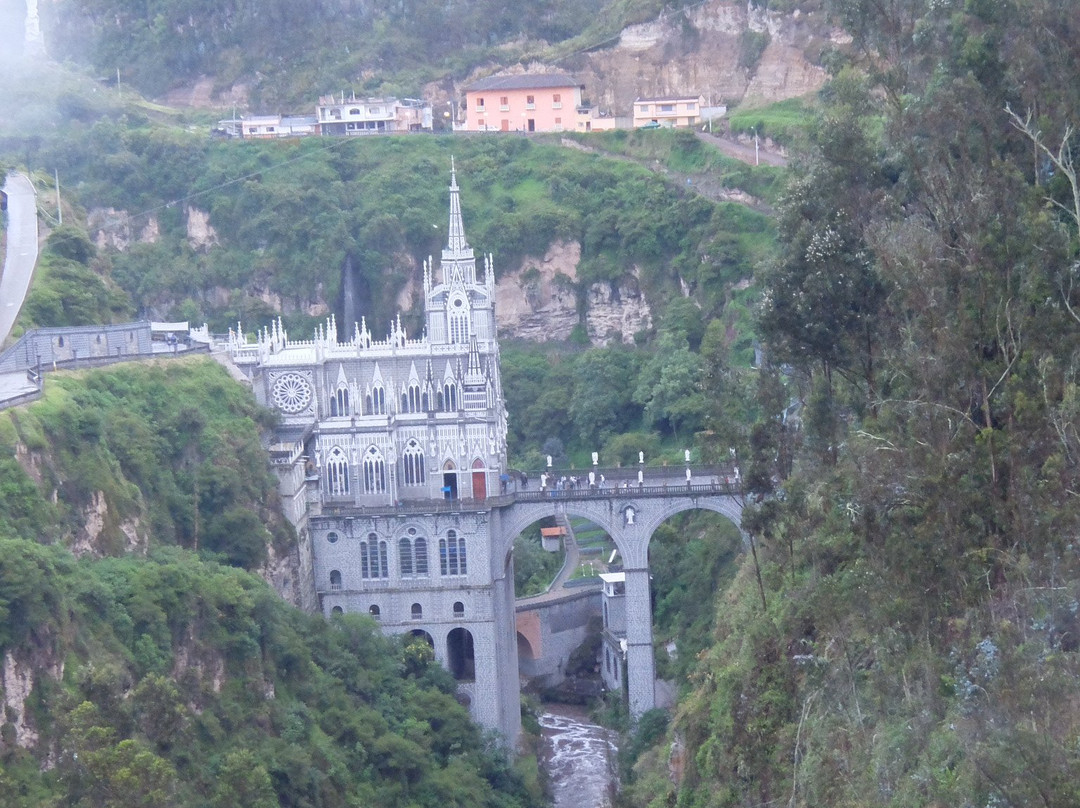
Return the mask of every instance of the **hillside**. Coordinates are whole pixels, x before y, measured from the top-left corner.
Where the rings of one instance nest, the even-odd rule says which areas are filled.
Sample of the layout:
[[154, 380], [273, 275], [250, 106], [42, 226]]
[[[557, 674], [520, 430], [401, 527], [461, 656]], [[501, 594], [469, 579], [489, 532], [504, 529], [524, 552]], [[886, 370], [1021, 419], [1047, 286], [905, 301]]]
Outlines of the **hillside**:
[[0, 474], [0, 695], [5, 709], [0, 731], [0, 792], [10, 808], [53, 806], [264, 808], [268, 806], [523, 806], [540, 804], [534, 769], [530, 786], [483, 737], [453, 696], [454, 682], [434, 661], [429, 648], [384, 639], [368, 617], [326, 620], [298, 612], [242, 565], [268, 575], [274, 553], [294, 551], [255, 426], [262, 419], [245, 391], [208, 359], [52, 376], [42, 401], [0, 417], [5, 458]]
[[826, 75], [820, 66], [823, 53], [845, 42], [814, 0], [774, 7], [726, 1], [663, 3], [652, 0], [550, 0], [530, 4], [525, 12], [505, 3], [478, 0], [450, 5], [429, 0], [386, 4], [338, 0], [319, 3], [300, 11], [289, 2], [189, 4], [159, 1], [135, 9], [124, 3], [54, 0], [40, 3], [44, 47], [50, 58], [91, 66], [98, 76], [115, 76], [146, 95], [168, 99], [171, 104], [260, 111], [311, 110], [319, 94], [349, 90], [365, 95], [392, 94], [421, 97], [446, 108], [470, 80], [504, 69], [562, 69], [576, 73], [585, 84], [588, 98], [609, 114], [627, 115], [634, 98], [675, 93], [700, 93], [716, 103], [763, 102], [804, 95], [820, 87]]
[[[732, 585], [716, 599], [713, 643], [700, 657], [669, 732], [651, 731], [639, 744], [624, 796], [626, 805], [1076, 806], [1080, 717], [1077, 706], [1079, 559], [1077, 553], [1077, 308], [1078, 190], [1073, 157], [1080, 114], [1077, 4], [1033, 1], [1010, 4], [836, 4], [858, 48], [823, 92], [823, 111], [778, 211], [778, 255], [758, 268], [763, 300], [758, 325], [774, 368], [762, 367], [755, 395], [764, 416], [745, 429], [740, 453], [757, 507], [743, 515], [753, 545]], [[776, 384], [782, 380], [803, 399], [795, 420]]]

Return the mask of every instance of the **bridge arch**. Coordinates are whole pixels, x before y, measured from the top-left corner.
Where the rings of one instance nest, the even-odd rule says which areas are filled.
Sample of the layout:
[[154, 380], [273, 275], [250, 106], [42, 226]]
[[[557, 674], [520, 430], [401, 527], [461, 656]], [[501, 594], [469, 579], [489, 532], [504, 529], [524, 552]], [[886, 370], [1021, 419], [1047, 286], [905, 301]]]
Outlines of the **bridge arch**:
[[[530, 525], [546, 517], [561, 515], [585, 519], [606, 530], [619, 549], [625, 575], [626, 618], [625, 663], [630, 712], [635, 719], [656, 705], [655, 662], [653, 655], [653, 619], [649, 578], [649, 544], [656, 530], [663, 522], [680, 513], [695, 510], [711, 510], [731, 522], [740, 532], [745, 546], [750, 541], [741, 528], [743, 500], [739, 494], [710, 492], [701, 493], [673, 488], [661, 490], [614, 489], [599, 496], [595, 491], [583, 496], [559, 494], [529, 501], [519, 501], [501, 508], [498, 527], [493, 536], [492, 559], [508, 568], [515, 538]], [[518, 633], [519, 649], [522, 636]]]
[[[512, 551], [514, 539], [530, 525], [544, 518], [559, 514], [586, 519], [609, 532], [627, 566], [647, 566], [648, 546], [654, 532], [666, 520], [680, 513], [693, 510], [707, 510], [717, 513], [733, 523], [743, 537], [744, 544], [748, 545], [748, 537], [741, 531], [742, 496], [728, 494], [700, 496], [677, 494], [667, 497], [634, 497], [631, 493], [604, 497], [592, 496], [580, 499], [558, 497], [531, 502], [518, 502], [503, 508], [501, 528], [492, 557], [506, 559]], [[633, 522], [627, 522], [627, 507], [633, 510]]]

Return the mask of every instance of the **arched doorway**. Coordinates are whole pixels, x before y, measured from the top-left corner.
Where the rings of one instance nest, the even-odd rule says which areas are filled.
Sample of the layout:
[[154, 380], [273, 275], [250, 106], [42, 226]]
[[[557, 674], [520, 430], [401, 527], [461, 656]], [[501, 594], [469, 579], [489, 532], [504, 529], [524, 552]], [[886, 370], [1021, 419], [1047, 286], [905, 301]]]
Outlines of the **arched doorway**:
[[449, 500], [456, 500], [458, 497], [458, 476], [456, 471], [456, 467], [453, 461], [447, 460], [443, 466], [443, 484], [442, 491], [444, 499]]
[[474, 499], [486, 499], [486, 474], [484, 462], [478, 458], [472, 463], [472, 489]]
[[424, 641], [430, 648], [434, 649], [435, 645], [434, 639], [430, 633], [422, 629], [414, 629], [410, 632], [410, 636]]
[[452, 630], [447, 637], [447, 646], [449, 667], [452, 674], [458, 681], [473, 681], [475, 677], [474, 643], [472, 634], [466, 629], [458, 627]]

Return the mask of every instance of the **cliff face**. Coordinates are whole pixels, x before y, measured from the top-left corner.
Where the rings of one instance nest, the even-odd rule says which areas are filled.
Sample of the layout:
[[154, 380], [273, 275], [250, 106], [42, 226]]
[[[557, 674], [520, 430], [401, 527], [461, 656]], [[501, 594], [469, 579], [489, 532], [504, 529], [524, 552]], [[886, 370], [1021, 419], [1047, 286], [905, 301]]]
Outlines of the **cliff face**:
[[[652, 311], [638, 285], [636, 270], [631, 271], [620, 282], [613, 284], [601, 283], [591, 284], [582, 290], [578, 281], [577, 269], [582, 247], [576, 242], [560, 242], [552, 245], [542, 258], [526, 257], [519, 268], [499, 278], [496, 290], [496, 317], [500, 335], [537, 342], [562, 341], [569, 339], [575, 327], [584, 322], [591, 344], [601, 346], [614, 342], [632, 344], [635, 333], [652, 328]], [[578, 294], [584, 294], [584, 320], [578, 304]]]
[[560, 64], [583, 82], [587, 99], [613, 115], [630, 115], [635, 98], [699, 93], [711, 104], [779, 101], [816, 91], [825, 83], [825, 70], [816, 63], [824, 48], [850, 41], [846, 34], [830, 25], [821, 12], [772, 12], [725, 0], [713, 0], [683, 11], [668, 13], [651, 22], [627, 27], [610, 46], [575, 55]]

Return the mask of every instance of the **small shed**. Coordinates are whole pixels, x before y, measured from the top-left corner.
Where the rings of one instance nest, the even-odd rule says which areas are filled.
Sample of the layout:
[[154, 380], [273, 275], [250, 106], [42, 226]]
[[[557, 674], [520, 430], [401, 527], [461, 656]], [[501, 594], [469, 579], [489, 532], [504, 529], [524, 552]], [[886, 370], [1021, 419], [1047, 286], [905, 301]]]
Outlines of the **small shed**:
[[558, 552], [561, 548], [561, 539], [566, 533], [565, 528], [561, 526], [541, 528], [541, 536], [543, 549], [549, 552]]

